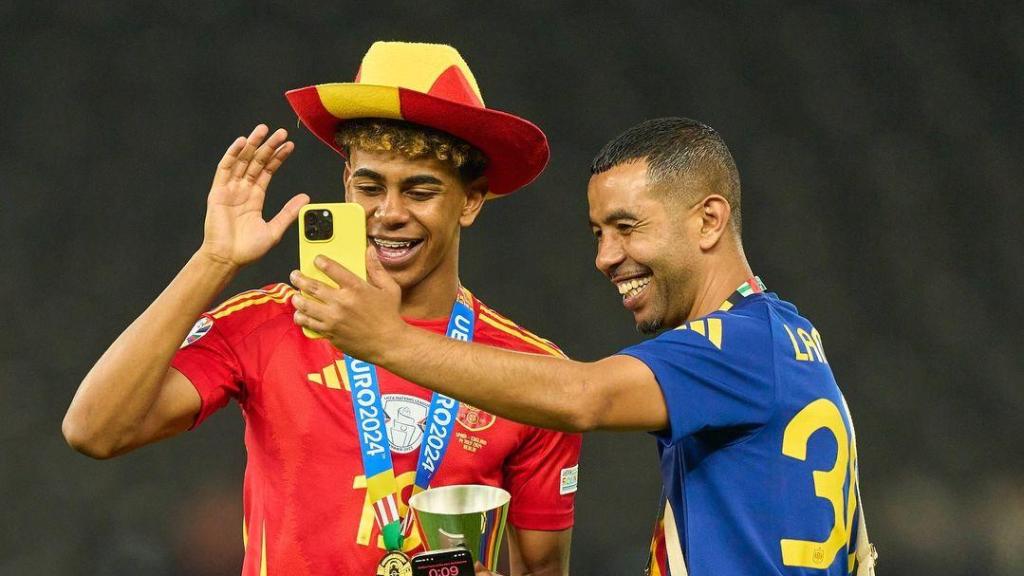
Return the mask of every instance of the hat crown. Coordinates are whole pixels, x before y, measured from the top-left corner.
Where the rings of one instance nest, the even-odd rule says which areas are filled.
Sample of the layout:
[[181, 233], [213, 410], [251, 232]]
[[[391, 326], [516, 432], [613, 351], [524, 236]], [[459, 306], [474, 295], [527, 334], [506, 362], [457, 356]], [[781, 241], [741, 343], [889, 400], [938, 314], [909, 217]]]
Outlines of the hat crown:
[[[483, 107], [483, 99], [475, 78], [465, 61], [454, 47], [442, 44], [391, 42], [378, 41], [373, 44], [364, 56], [355, 81], [361, 84], [400, 87], [453, 100], [465, 100], [466, 104]], [[463, 90], [453, 89], [456, 85], [468, 92], [463, 95], [457, 94]]]
[[506, 195], [534, 180], [547, 164], [549, 152], [546, 136], [538, 127], [523, 118], [485, 107], [476, 79], [463, 59], [453, 47], [438, 44], [389, 42], [375, 42], [365, 54], [354, 82], [318, 84], [288, 91], [286, 97], [304, 125], [323, 142], [344, 157], [346, 152], [336, 139], [338, 127], [344, 122], [359, 118], [377, 118], [398, 120], [439, 130], [461, 139], [480, 150], [489, 159], [486, 171], [491, 197]]

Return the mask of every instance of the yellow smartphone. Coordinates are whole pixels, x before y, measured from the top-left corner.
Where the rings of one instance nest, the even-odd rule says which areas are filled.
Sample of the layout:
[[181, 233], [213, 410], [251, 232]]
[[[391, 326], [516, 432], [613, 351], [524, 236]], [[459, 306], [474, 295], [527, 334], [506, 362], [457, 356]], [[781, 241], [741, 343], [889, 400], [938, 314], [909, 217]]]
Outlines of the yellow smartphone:
[[[320, 281], [336, 288], [336, 283], [314, 265], [314, 259], [319, 255], [323, 255], [341, 264], [364, 280], [366, 279], [365, 260], [366, 243], [365, 220], [365, 212], [361, 205], [354, 203], [322, 203], [318, 204], [308, 204], [301, 209], [298, 220], [299, 224], [299, 269], [306, 276]], [[304, 334], [310, 338], [322, 338], [321, 334], [303, 327]]]

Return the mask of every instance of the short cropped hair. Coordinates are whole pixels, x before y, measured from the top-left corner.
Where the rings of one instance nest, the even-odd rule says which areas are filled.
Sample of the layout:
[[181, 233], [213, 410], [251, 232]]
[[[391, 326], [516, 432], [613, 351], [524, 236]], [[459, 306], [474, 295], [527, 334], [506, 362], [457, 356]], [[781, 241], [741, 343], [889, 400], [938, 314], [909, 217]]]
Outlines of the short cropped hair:
[[[695, 177], [707, 187], [706, 192], [722, 195], [729, 203], [732, 215], [730, 221], [738, 235], [741, 230], [741, 199], [739, 174], [733, 158], [723, 139], [714, 129], [698, 121], [680, 117], [667, 117], [645, 121], [627, 130], [605, 145], [592, 162], [591, 175], [599, 174], [619, 165], [641, 160], [648, 161], [647, 175], [652, 187], [660, 187], [664, 184], [679, 184], [684, 178]], [[695, 202], [703, 198], [687, 198]], [[669, 186], [669, 190], [679, 190], [674, 186]]]
[[411, 159], [434, 158], [448, 164], [457, 171], [465, 182], [470, 182], [483, 175], [488, 163], [487, 157], [480, 150], [466, 142], [446, 132], [404, 121], [378, 118], [361, 118], [347, 121], [340, 125], [335, 134], [335, 141], [347, 156], [353, 148], [368, 151], [391, 151]]

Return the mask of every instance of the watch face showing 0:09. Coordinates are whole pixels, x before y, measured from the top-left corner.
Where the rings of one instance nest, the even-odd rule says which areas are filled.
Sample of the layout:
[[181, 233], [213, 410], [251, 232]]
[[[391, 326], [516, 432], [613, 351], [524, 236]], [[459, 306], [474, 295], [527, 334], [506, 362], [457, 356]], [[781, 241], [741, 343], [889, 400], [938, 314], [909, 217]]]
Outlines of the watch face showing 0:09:
[[475, 576], [472, 556], [466, 549], [450, 549], [431, 552], [425, 552], [412, 558], [413, 576]]

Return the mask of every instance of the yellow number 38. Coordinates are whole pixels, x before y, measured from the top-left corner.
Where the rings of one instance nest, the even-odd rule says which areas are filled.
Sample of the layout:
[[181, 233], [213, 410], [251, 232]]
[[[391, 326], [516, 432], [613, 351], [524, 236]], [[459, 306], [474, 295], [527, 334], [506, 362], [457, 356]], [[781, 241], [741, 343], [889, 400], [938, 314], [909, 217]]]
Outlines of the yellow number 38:
[[[805, 462], [807, 455], [807, 445], [810, 438], [817, 430], [826, 429], [835, 437], [837, 445], [836, 460], [831, 470], [814, 470], [812, 476], [816, 496], [827, 500], [832, 506], [834, 514], [834, 523], [827, 538], [822, 542], [794, 539], [780, 539], [783, 563], [788, 566], [823, 569], [831, 565], [840, 550], [847, 549], [850, 541], [857, 502], [856, 481], [857, 452], [855, 437], [848, 433], [839, 408], [830, 400], [822, 398], [812, 402], [802, 409], [787, 425], [783, 435], [782, 454]], [[852, 571], [855, 559], [855, 554], [849, 554], [847, 571]], [[849, 478], [849, 487], [845, 495], [843, 488]]]

